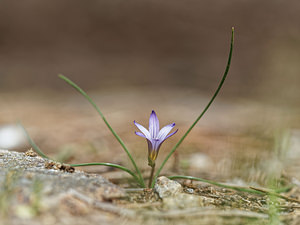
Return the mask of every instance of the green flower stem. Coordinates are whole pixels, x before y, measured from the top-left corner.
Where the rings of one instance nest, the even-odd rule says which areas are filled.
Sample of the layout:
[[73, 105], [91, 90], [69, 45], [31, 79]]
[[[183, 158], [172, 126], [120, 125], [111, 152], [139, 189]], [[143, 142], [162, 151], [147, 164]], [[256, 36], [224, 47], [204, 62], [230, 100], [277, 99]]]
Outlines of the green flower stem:
[[141, 172], [137, 166], [134, 160], [128, 150], [124, 143], [121, 139], [116, 133], [107, 121], [106, 119], [98, 107], [94, 102], [87, 94], [85, 91], [84, 91], [77, 85], [69, 79], [66, 77], [62, 75], [59, 75], [59, 77], [70, 85], [83, 95], [92, 105], [96, 110], [103, 120], [107, 126], [114, 136], [118, 141], [121, 145], [127, 154], [131, 161], [138, 175], [140, 182], [139, 182], [143, 188], [144, 186], [145, 188], [144, 180], [142, 176]]
[[43, 158], [51, 159], [46, 155], [45, 155], [39, 147], [38, 147], [30, 136], [26, 129], [24, 127], [20, 122], [19, 124], [21, 128], [22, 128], [27, 139], [30, 144], [35, 151]]
[[153, 177], [155, 169], [155, 163], [152, 167], [151, 165], [151, 170], [150, 174], [148, 187], [151, 188]]
[[232, 186], [230, 185], [220, 183], [213, 181], [200, 178], [193, 177], [191, 176], [187, 176], [178, 175], [174, 176], [171, 176], [167, 178], [174, 180], [172, 179], [186, 179], [199, 181], [211, 184], [217, 186], [221, 187], [238, 191], [246, 192], [256, 194], [264, 194], [263, 192], [249, 188], [243, 187]]
[[144, 184], [142, 184], [140, 179], [138, 178], [134, 172], [127, 168], [116, 164], [108, 163], [98, 163], [92, 162], [94, 163], [89, 163], [73, 164], [68, 164], [73, 167], [90, 166], [99, 166], [97, 165], [112, 167], [120, 169], [128, 173], [142, 186]]
[[171, 156], [183, 141], [193, 128], [198, 122], [206, 112], [218, 94], [226, 78], [230, 67], [232, 55], [234, 39], [234, 28], [232, 28], [231, 42], [230, 47], [230, 51], [229, 53], [227, 65], [223, 76], [220, 82], [218, 87], [215, 92], [213, 96], [205, 108], [195, 121], [178, 142], [173, 148], [169, 154], [167, 155], [162, 164], [159, 168], [154, 177], [151, 187], [153, 188], [157, 178], [166, 163]]

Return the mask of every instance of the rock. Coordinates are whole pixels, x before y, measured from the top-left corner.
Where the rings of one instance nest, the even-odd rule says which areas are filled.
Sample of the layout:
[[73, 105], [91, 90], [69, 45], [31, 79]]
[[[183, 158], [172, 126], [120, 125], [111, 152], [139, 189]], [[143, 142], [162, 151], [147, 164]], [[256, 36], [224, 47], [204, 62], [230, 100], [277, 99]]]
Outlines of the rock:
[[[111, 183], [100, 175], [90, 174], [80, 171], [61, 170], [61, 167], [55, 168], [46, 166], [54, 162], [34, 155], [35, 154], [21, 153], [4, 150], [0, 150], [0, 210], [6, 212], [6, 218], [16, 218], [16, 222], [11, 224], [21, 224], [23, 218], [34, 218], [42, 213], [45, 216], [56, 218], [64, 218], [64, 216], [72, 214], [81, 215], [92, 213], [93, 207], [78, 199], [73, 193], [78, 193], [94, 201], [103, 202], [110, 201], [114, 199], [126, 196], [125, 191], [121, 188]], [[27, 224], [33, 224], [27, 221]], [[46, 213], [51, 211], [51, 214]], [[58, 224], [65, 224], [63, 223], [55, 223]]]
[[198, 207], [203, 205], [203, 197], [185, 193], [183, 193], [183, 189], [181, 185], [181, 184], [176, 181], [171, 180], [166, 177], [162, 176], [157, 179], [157, 182], [155, 186], [155, 190], [158, 194], [163, 200], [163, 207], [166, 209], [182, 209], [189, 208]]
[[163, 201], [163, 206], [164, 208], [169, 210], [172, 209], [182, 209], [193, 208], [203, 206], [203, 197], [201, 196], [194, 195], [183, 193], [178, 193], [177, 195], [170, 197], [164, 198]]
[[162, 199], [168, 197], [176, 195], [178, 193], [182, 192], [183, 188], [182, 188], [181, 184], [176, 181], [171, 180], [164, 176], [162, 176], [158, 178], [156, 183], [154, 189]]
[[71, 189], [74, 189], [92, 196], [99, 200], [125, 196], [125, 192], [117, 186], [111, 183], [100, 175], [90, 174], [80, 171], [60, 170], [62, 168], [48, 167], [48, 165], [57, 163], [50, 160], [42, 158], [38, 156], [34, 157], [30, 156], [26, 153], [21, 153], [4, 150], [0, 150], [0, 184], [5, 181], [6, 177], [9, 173], [15, 174], [15, 180], [16, 184], [24, 189], [31, 187], [35, 181], [42, 183], [43, 189], [52, 195], [56, 195], [67, 192]]

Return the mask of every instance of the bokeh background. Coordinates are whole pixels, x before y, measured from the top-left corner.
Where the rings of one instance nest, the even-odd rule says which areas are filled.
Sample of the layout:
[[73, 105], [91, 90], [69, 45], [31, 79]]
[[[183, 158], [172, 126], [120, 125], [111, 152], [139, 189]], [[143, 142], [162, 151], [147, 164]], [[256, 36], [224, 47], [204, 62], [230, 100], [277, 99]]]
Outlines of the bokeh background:
[[299, 105], [299, 96], [300, 26], [299, 1], [294, 0], [286, 2], [282, 0], [270, 1], [249, 0], [213, 1], [204, 0], [172, 1], [145, 0], [115, 1], [75, 1], [59, 0], [48, 1], [32, 0], [22, 1], [0, 0], [0, 91], [14, 91], [25, 89], [63, 89], [67, 87], [56, 77], [59, 72], [71, 77], [87, 89], [97, 89], [123, 86], [186, 87], [204, 91], [211, 91], [224, 69], [229, 46], [230, 30], [233, 25], [236, 29], [236, 40], [234, 57], [227, 89], [222, 92], [234, 96], [240, 95], [258, 98], [269, 97], [268, 101], [277, 102], [288, 102]]
[[[119, 134], [141, 159], [139, 164], [146, 165], [146, 142], [133, 135], [135, 129], [132, 123], [134, 119], [147, 126], [148, 117], [152, 109], [156, 109], [163, 124], [175, 121], [179, 129], [178, 135], [165, 145], [169, 148], [188, 127], [208, 101], [224, 71], [229, 50], [231, 27], [235, 27], [235, 44], [231, 69], [227, 80], [217, 100], [201, 123], [191, 134], [180, 151], [189, 155], [181, 161], [189, 163], [182, 165], [205, 165], [195, 170], [186, 171], [193, 175], [198, 171], [207, 172], [209, 168], [213, 171], [208, 177], [225, 176], [225, 171], [238, 172], [241, 167], [264, 170], [257, 160], [264, 157], [258, 154], [274, 148], [278, 136], [288, 136], [299, 142], [300, 113], [300, 2], [296, 0], [232, 0], [228, 1], [192, 0], [181, 1], [173, 0], [84, 1], [78, 0], [28, 0], [24, 1], [0, 0], [0, 123], [3, 129], [19, 120], [24, 124], [38, 144], [47, 152], [67, 160], [88, 161], [98, 159], [126, 164], [125, 155], [90, 105], [71, 88], [58, 78], [57, 74], [61, 73], [69, 77], [90, 93]], [[254, 177], [255, 172], [243, 173], [244, 178]], [[12, 149], [26, 150], [22, 145], [12, 145]], [[193, 164], [191, 159], [200, 159]], [[211, 162], [206, 167], [204, 162]], [[9, 148], [7, 144], [1, 148]], [[214, 164], [219, 166], [208, 167]]]

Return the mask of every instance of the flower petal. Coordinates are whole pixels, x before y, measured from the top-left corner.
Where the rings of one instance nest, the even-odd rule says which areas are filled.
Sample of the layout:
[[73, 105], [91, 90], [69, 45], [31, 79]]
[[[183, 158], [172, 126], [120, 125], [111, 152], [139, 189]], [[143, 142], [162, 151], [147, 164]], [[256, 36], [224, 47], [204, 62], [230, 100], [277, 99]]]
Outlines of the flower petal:
[[167, 125], [160, 130], [158, 134], [157, 138], [160, 139], [161, 142], [164, 141], [169, 133], [175, 125], [175, 123], [173, 123], [168, 125]]
[[149, 119], [149, 131], [152, 138], [156, 138], [159, 132], [159, 121], [157, 116], [154, 110], [153, 109]]
[[170, 137], [174, 135], [176, 132], [177, 134], [178, 128], [177, 130], [168, 135], [167, 136], [165, 139], [165, 140]]
[[159, 149], [165, 140], [170, 137], [176, 133], [177, 133], [178, 129], [177, 130], [168, 135], [162, 140], [161, 139], [159, 143], [157, 143], [156, 147], [159, 151]]
[[134, 123], [138, 129], [143, 133], [141, 134], [145, 134], [144, 135], [147, 139], [151, 140], [151, 137], [149, 132], [146, 128], [134, 121]]
[[151, 141], [147, 139], [148, 149], [148, 154], [149, 156], [152, 150], [153, 152], [153, 145]]
[[152, 139], [152, 147], [154, 151], [158, 151], [159, 149], [160, 144], [160, 140], [158, 139]]
[[141, 137], [146, 138], [146, 137], [143, 133], [139, 132], [135, 132], [135, 134]]

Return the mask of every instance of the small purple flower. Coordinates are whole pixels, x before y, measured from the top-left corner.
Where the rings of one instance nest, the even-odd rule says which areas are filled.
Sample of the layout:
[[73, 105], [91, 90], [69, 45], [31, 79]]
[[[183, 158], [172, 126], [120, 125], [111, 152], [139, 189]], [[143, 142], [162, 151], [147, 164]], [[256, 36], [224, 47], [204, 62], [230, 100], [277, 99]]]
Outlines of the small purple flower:
[[135, 134], [142, 137], [147, 139], [148, 145], [148, 163], [152, 168], [155, 164], [155, 161], [157, 157], [160, 148], [163, 142], [168, 138], [175, 134], [178, 130], [178, 129], [175, 131], [171, 133], [170, 132], [176, 124], [174, 123], [164, 126], [160, 131], [159, 126], [159, 121], [156, 114], [154, 110], [153, 109], [149, 119], [149, 130], [148, 130], [143, 126], [139, 124], [134, 121], [134, 123], [141, 132], [135, 132]]

